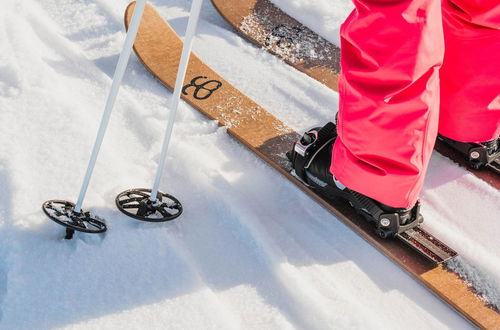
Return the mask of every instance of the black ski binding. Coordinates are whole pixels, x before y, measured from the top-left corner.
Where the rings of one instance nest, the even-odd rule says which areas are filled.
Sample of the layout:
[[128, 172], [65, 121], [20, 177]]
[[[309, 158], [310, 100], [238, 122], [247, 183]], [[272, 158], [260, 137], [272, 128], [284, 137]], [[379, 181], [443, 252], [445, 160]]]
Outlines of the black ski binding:
[[183, 210], [182, 206], [179, 200], [172, 196], [158, 191], [157, 198], [154, 200], [151, 199], [151, 189], [130, 189], [119, 194], [116, 198], [116, 204], [119, 210], [128, 216], [141, 221], [152, 222], [163, 222], [173, 220], [181, 215]]
[[306, 175], [306, 170], [309, 164], [308, 163], [316, 152], [337, 137], [336, 125], [330, 122], [322, 127], [315, 127], [304, 133], [302, 137], [294, 144], [293, 150], [288, 151], [286, 154], [287, 158], [291, 161], [296, 174], [303, 182], [307, 182]]
[[78, 231], [88, 233], [104, 233], [107, 229], [106, 224], [98, 218], [90, 214], [90, 212], [74, 212], [75, 204], [71, 202], [62, 200], [50, 200], [43, 203], [42, 208], [44, 212], [50, 219], [66, 228], [66, 234], [65, 239], [72, 239], [75, 231]]
[[373, 222], [375, 226], [375, 231], [378, 236], [384, 239], [389, 238], [396, 237], [412, 229], [415, 229], [421, 225], [424, 220], [420, 212], [420, 200], [415, 204], [412, 209], [407, 210], [397, 209], [382, 205], [378, 202], [368, 197], [351, 190], [349, 190], [352, 197], [348, 199], [349, 203], [356, 209], [357, 213], [361, 215], [369, 222]]
[[500, 159], [500, 139], [490, 141], [481, 143], [469, 143], [456, 141], [448, 138], [441, 135], [437, 135], [439, 140], [467, 157], [467, 160], [470, 167], [477, 170], [489, 164], [493, 163], [498, 159]]
[[[361, 215], [368, 221], [375, 224], [375, 230], [378, 236], [382, 238], [388, 238], [393, 237], [418, 226], [423, 222], [423, 218], [420, 213], [420, 205], [419, 201], [412, 209], [403, 209], [393, 208], [382, 204], [368, 197], [349, 189], [336, 180], [329, 172], [331, 154], [327, 149], [332, 147], [333, 143], [337, 136], [336, 125], [332, 123], [329, 123], [324, 126], [314, 128], [308, 131], [294, 144], [293, 149], [286, 154], [291, 162], [296, 176], [305, 184], [329, 199], [340, 199], [345, 200]], [[319, 164], [326, 164], [316, 176], [312, 172], [312, 167], [319, 168]], [[311, 165], [316, 158], [318, 159], [315, 166]], [[327, 162], [324, 157], [328, 158]]]

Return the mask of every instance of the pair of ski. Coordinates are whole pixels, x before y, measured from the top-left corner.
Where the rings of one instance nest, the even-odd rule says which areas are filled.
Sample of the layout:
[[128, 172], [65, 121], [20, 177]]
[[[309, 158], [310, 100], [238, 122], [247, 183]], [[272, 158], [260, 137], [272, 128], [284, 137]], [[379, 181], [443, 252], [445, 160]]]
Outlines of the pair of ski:
[[[182, 96], [188, 103], [211, 119], [217, 120], [220, 125], [227, 127], [228, 132], [333, 214], [429, 289], [440, 297], [473, 323], [483, 328], [492, 328], [500, 323], [500, 314], [488, 306], [459, 275], [445, 268], [445, 261], [457, 255], [451, 249], [421, 228], [409, 231], [395, 239], [384, 240], [377, 236], [371, 226], [349, 206], [344, 203], [326, 199], [307, 187], [291, 174], [291, 165], [285, 154], [301, 136], [282, 122], [232, 86], [193, 54], [191, 54], [184, 84]], [[299, 24], [296, 29], [290, 28], [287, 21], [292, 19], [265, 0], [231, 1], [211, 0], [230, 22], [233, 17], [241, 22], [248, 17], [254, 16], [257, 21], [269, 23], [272, 29], [263, 31], [262, 41], [264, 45], [276, 44], [283, 52], [292, 54], [292, 59], [288, 62], [333, 88], [336, 84], [338, 69], [335, 54], [339, 50], [331, 49], [333, 57], [315, 66], [305, 64], [300, 60], [294, 61], [300, 54], [294, 54], [292, 48], [297, 41], [295, 32], [307, 30]], [[135, 52], [147, 69], [159, 80], [171, 90], [174, 86], [183, 42], [152, 6], [147, 5], [134, 45]], [[127, 27], [131, 19], [135, 3], [131, 3], [127, 9], [125, 16], [125, 23]], [[314, 47], [319, 40], [310, 39], [308, 46]], [[328, 54], [324, 52], [319, 60], [328, 59]], [[261, 12], [252, 11], [257, 7], [265, 10]], [[275, 22], [274, 19], [282, 19], [284, 23]], [[238, 28], [243, 25], [239, 24], [232, 24]], [[247, 27], [254, 23], [246, 22]]]

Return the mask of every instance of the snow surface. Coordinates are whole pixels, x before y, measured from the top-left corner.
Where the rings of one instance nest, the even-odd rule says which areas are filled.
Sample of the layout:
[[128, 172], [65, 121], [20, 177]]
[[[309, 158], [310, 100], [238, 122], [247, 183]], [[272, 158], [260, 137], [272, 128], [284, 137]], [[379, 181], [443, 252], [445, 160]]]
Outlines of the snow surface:
[[[84, 206], [107, 220], [109, 231], [101, 236], [78, 234], [73, 241], [63, 241], [64, 229], [47, 220], [40, 207], [45, 199], [76, 199], [85, 170], [115, 66], [125, 36], [122, 23], [126, 0], [26, 0], [4, 1], [0, 15], [0, 265], [0, 329], [164, 329], [293, 329], [360, 328], [413, 329], [471, 328], [467, 322], [227, 134], [213, 122], [182, 102], [161, 189], [180, 198], [186, 210], [178, 221], [161, 224], [140, 223], [124, 217], [114, 206], [115, 194], [132, 187], [150, 187], [154, 178], [171, 93], [153, 79], [134, 56], [132, 56]], [[334, 118], [338, 95], [238, 36], [206, 0], [194, 48], [201, 58], [234, 85], [298, 131]], [[479, 283], [491, 300], [497, 299], [500, 280], [499, 244], [500, 193], [439, 155], [434, 155], [422, 195], [427, 228], [459, 251], [465, 263], [473, 259], [475, 267], [459, 264], [470, 280]], [[288, 11], [317, 19], [313, 28], [326, 37], [337, 30], [350, 5], [347, 1], [273, 0]], [[184, 34], [190, 0], [151, 1], [180, 34]], [[321, 21], [325, 12], [329, 19]]]
[[326, 39], [340, 47], [340, 36], [339, 38], [340, 25], [347, 17], [354, 7], [350, 0], [339, 0], [335, 1], [327, 0], [269, 0], [285, 12], [311, 29]]

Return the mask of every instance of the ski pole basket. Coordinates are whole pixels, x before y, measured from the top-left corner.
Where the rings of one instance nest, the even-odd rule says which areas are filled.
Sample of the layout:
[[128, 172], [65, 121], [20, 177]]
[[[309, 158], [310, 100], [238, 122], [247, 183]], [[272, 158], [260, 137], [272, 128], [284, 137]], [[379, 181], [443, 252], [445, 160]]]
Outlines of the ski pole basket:
[[44, 212], [50, 219], [66, 228], [66, 235], [65, 239], [72, 239], [75, 231], [78, 231], [88, 233], [104, 233], [107, 229], [106, 224], [97, 217], [88, 212], [75, 212], [75, 204], [71, 202], [62, 200], [50, 200], [43, 203], [42, 208]]
[[152, 222], [161, 222], [170, 221], [180, 216], [183, 210], [182, 206], [179, 200], [172, 196], [161, 192], [158, 192], [155, 199], [151, 199], [151, 189], [145, 189], [141, 188], [127, 190], [119, 194], [116, 198], [116, 205], [121, 212], [128, 216], [141, 221]]

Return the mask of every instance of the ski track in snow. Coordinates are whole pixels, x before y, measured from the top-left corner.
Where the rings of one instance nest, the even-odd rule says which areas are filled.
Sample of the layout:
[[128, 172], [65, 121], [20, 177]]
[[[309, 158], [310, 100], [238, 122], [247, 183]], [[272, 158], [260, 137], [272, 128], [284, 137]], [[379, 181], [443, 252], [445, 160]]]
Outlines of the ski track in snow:
[[[113, 207], [116, 193], [132, 187], [150, 187], [155, 171], [171, 93], [152, 78], [133, 55], [121, 89], [84, 206], [107, 220], [109, 231], [101, 236], [79, 234], [71, 241], [62, 240], [64, 230], [46, 219], [39, 207], [46, 198], [75, 198], [78, 193], [123, 39], [122, 15], [128, 1], [52, 0], [5, 2], [0, 17], [0, 132], [3, 141], [0, 150], [0, 328], [12, 329], [93, 328], [287, 329], [368, 328], [463, 329], [471, 326], [333, 217], [232, 138], [224, 130], [182, 102], [161, 188], [181, 199], [186, 211], [176, 222], [160, 224], [138, 223], [123, 216]], [[206, 0], [193, 50], [227, 80], [298, 131], [333, 119], [338, 95], [240, 38]], [[472, 270], [472, 278], [487, 279], [486, 294], [500, 277], [498, 239], [499, 193], [439, 156], [434, 157], [422, 196], [428, 228], [458, 249], [465, 261], [472, 259], [481, 271]], [[181, 35], [185, 29], [190, 2], [181, 0], [151, 1]], [[305, 2], [273, 1], [293, 12]], [[337, 30], [340, 19], [316, 26], [330, 32]], [[329, 4], [317, 2], [316, 10]]]

